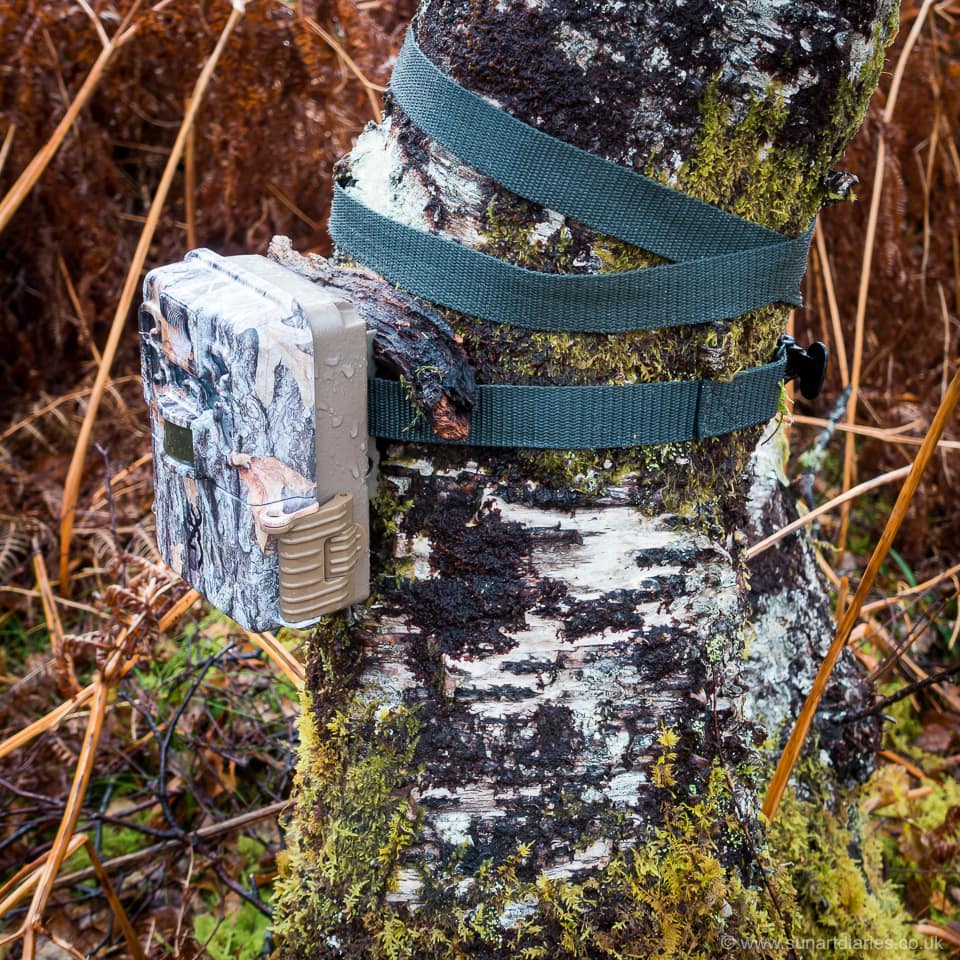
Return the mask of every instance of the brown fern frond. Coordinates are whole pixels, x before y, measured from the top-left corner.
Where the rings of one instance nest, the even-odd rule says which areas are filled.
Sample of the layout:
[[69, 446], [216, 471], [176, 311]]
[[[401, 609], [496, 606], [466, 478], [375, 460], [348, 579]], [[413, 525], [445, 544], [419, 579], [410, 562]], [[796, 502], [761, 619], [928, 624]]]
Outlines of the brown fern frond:
[[135, 525], [127, 547], [127, 551], [131, 558], [134, 557], [148, 561], [151, 565], [162, 566], [162, 559], [156, 541], [156, 527], [155, 516], [151, 513]]
[[128, 551], [123, 558], [129, 563], [132, 569], [128, 570], [130, 588], [142, 591], [145, 587], [154, 590], [157, 584], [167, 585], [179, 579], [170, 568], [166, 567], [159, 556], [152, 558]]
[[899, 838], [900, 851], [915, 872], [916, 880], [906, 889], [908, 903], [914, 909], [927, 909], [936, 888], [942, 885], [943, 878], [950, 873], [949, 868], [960, 864], [960, 805], [953, 805], [948, 810], [942, 822], [935, 828], [923, 829], [913, 822], [905, 822]]
[[85, 529], [82, 534], [88, 552], [94, 557], [98, 566], [110, 570], [118, 560], [120, 553], [114, 533], [109, 528]]
[[0, 580], [7, 580], [16, 569], [21, 566], [30, 553], [33, 528], [26, 522], [4, 517], [0, 519]]
[[120, 622], [128, 621], [132, 616], [142, 612], [146, 609], [143, 597], [136, 592], [117, 584], [111, 584], [103, 591], [102, 598]]
[[58, 735], [54, 735], [50, 742], [50, 750], [65, 767], [71, 767], [77, 762], [77, 755], [71, 747]]

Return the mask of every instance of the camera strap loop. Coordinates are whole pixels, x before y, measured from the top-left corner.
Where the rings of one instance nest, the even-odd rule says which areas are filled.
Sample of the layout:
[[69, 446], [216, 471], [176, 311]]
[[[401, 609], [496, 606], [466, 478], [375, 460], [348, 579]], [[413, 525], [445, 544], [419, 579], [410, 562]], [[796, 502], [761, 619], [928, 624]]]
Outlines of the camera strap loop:
[[[392, 283], [427, 300], [489, 321], [540, 331], [612, 334], [709, 322], [739, 316], [779, 300], [799, 305], [799, 283], [802, 276], [794, 247], [787, 243], [769, 247], [764, 262], [755, 259], [753, 250], [610, 274], [549, 274], [522, 268], [450, 240], [384, 217], [335, 184], [329, 231], [338, 246]], [[809, 236], [802, 239], [804, 261]]]
[[[470, 445], [538, 449], [606, 449], [699, 440], [767, 421], [776, 414], [787, 362], [783, 359], [744, 371], [729, 381], [694, 380], [609, 386], [547, 386], [492, 384], [478, 385], [469, 436], [459, 443]], [[408, 398], [402, 383], [375, 377], [368, 382], [368, 419], [374, 436], [410, 442], [449, 443], [436, 436]]]
[[[797, 277], [804, 274], [807, 244], [742, 218], [556, 138], [500, 110], [487, 99], [467, 89], [439, 70], [421, 51], [410, 28], [390, 80], [390, 94], [417, 127], [456, 156], [520, 196], [585, 223], [599, 231], [674, 261], [686, 261], [751, 250], [763, 269], [768, 249], [783, 246], [792, 252]], [[784, 292], [796, 297], [797, 288]]]

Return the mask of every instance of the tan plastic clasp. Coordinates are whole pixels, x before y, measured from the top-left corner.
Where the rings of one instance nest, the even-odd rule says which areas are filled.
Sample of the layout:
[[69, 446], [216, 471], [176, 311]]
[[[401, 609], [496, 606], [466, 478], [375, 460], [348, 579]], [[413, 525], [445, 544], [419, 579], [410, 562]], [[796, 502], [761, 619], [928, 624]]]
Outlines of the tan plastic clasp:
[[269, 509], [260, 512], [258, 522], [264, 534], [278, 538], [280, 613], [288, 625], [295, 626], [344, 608], [364, 597], [358, 594], [356, 576], [359, 561], [367, 549], [366, 529], [353, 521], [353, 496], [348, 493], [339, 493], [322, 505], [315, 503], [303, 509], [287, 514]]

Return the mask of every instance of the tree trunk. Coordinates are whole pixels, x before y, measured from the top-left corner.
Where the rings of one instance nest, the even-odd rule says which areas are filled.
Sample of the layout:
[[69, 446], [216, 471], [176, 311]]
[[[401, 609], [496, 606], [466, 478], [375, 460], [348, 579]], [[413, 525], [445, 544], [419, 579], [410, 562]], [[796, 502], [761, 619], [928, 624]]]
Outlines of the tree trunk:
[[[280, 957], [644, 956], [693, 936], [704, 956], [726, 955], [715, 937], [779, 912], [777, 892], [759, 870], [765, 843], [755, 819], [758, 793], [832, 634], [828, 600], [808, 545], [798, 536], [747, 564], [743, 549], [793, 515], [783, 487], [783, 433], [758, 427], [702, 442], [613, 451], [545, 452], [389, 444], [382, 451], [374, 544], [375, 595], [365, 611], [329, 620], [310, 641], [300, 772], [276, 923]], [[421, 49], [447, 73], [529, 124], [768, 227], [797, 235], [843, 180], [830, 171], [863, 115], [896, 24], [893, 0], [607, 2], [424, 0], [416, 22]], [[368, 127], [337, 175], [352, 193], [382, 214], [546, 273], [617, 271], [656, 263], [652, 256], [511, 195], [424, 137], [394, 104], [380, 125]], [[725, 377], [768, 361], [787, 322], [787, 309], [775, 305], [731, 321], [618, 336], [533, 333], [443, 311], [480, 382], [583, 384]], [[843, 660], [818, 720], [815, 756], [821, 780], [842, 787], [869, 771], [877, 731], [874, 721], [843, 722], [870, 694], [851, 660]], [[682, 848], [677, 884], [694, 886], [705, 915], [666, 919], [647, 879], [668, 877]], [[725, 882], [707, 895], [704, 874], [714, 862]]]

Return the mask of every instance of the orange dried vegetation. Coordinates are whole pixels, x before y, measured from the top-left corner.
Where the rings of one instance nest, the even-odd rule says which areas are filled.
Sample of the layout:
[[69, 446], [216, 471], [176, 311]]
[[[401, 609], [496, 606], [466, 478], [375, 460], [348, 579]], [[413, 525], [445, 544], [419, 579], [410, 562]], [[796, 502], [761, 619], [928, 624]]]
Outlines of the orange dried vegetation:
[[[0, 398], [6, 405], [50, 387], [76, 383], [88, 368], [120, 292], [140, 228], [182, 118], [187, 97], [228, 16], [231, 5], [223, 0], [163, 0], [142, 6], [132, 19], [137, 34], [117, 51], [93, 95], [44, 174], [4, 232], [0, 253], [0, 325], [7, 342], [0, 354]], [[383, 83], [412, 2], [352, 3], [347, 0], [253, 0], [228, 44], [195, 126], [196, 241], [228, 253], [261, 251], [275, 232], [292, 236], [300, 249], [325, 250], [330, 168], [371, 114], [370, 94], [339, 55], [308, 23], [308, 17], [333, 37], [371, 83]], [[0, 177], [1, 196], [45, 143], [101, 51], [101, 36], [81, 5], [54, 0], [12, 0], [0, 16], [0, 150], [10, 138]], [[187, 248], [186, 178], [181, 170], [160, 224], [147, 266], [179, 259]], [[112, 34], [132, 2], [90, 4], [107, 34]]]
[[[887, 150], [865, 326], [865, 340], [858, 423], [870, 426], [913, 424], [911, 435], [923, 435], [957, 366], [960, 344], [960, 26], [957, 3], [937, 3], [931, 6], [905, 72], [890, 124], [881, 122], [891, 75], [886, 73], [862, 129], [841, 164], [860, 177], [859, 202], [826, 210], [822, 219], [848, 354], [852, 354], [857, 295], [878, 142], [886, 137]], [[921, 579], [951, 564], [960, 536], [960, 517], [953, 492], [960, 481], [960, 456], [948, 449], [935, 459], [905, 522], [897, 547]], [[912, 460], [911, 448], [888, 439], [859, 439], [856, 465], [861, 480], [902, 466]], [[826, 296], [817, 262], [808, 276], [808, 309], [798, 316], [800, 332], [832, 342]], [[841, 388], [838, 367], [833, 365], [828, 378], [828, 396], [817, 403], [820, 415], [830, 409]], [[917, 9], [904, 8], [901, 34], [888, 59], [888, 70], [895, 64]], [[958, 437], [956, 421], [946, 436]], [[880, 530], [866, 531], [872, 542]]]

